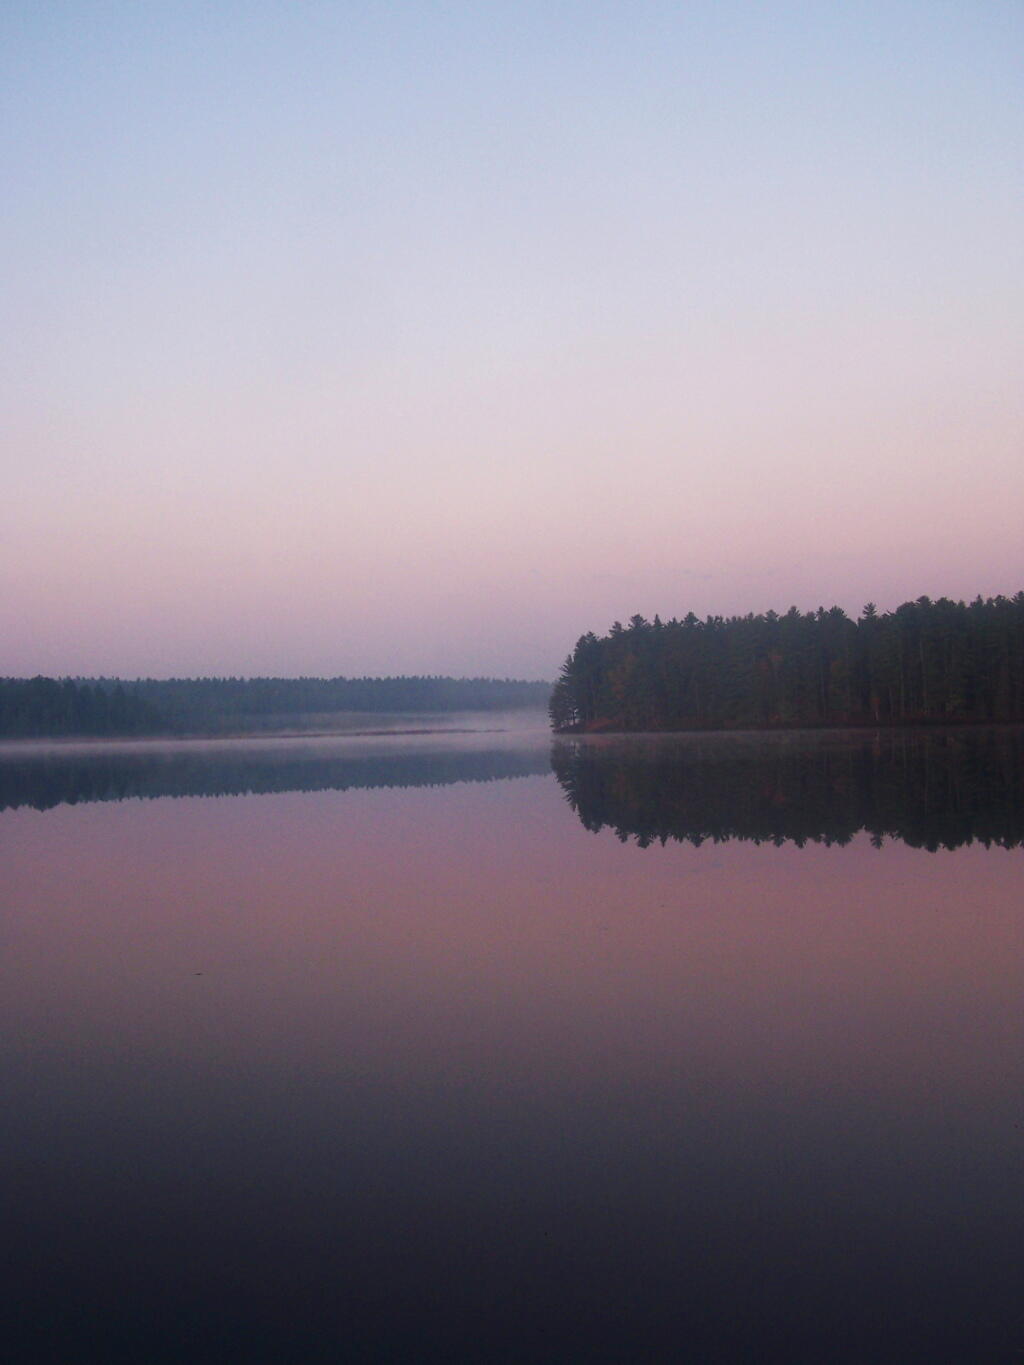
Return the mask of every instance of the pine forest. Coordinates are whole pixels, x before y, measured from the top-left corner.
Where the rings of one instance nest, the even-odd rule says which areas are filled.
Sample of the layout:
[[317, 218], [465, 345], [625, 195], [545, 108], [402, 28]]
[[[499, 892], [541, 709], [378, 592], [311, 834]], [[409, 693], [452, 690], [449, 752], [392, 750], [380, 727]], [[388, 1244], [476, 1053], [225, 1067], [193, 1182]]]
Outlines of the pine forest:
[[566, 661], [554, 688], [549, 709], [553, 727], [559, 731], [733, 729], [1024, 721], [1024, 592], [969, 602], [922, 597], [881, 615], [871, 602], [856, 621], [838, 607], [743, 616], [646, 620], [637, 614], [626, 626], [615, 622], [607, 636], [583, 635]]

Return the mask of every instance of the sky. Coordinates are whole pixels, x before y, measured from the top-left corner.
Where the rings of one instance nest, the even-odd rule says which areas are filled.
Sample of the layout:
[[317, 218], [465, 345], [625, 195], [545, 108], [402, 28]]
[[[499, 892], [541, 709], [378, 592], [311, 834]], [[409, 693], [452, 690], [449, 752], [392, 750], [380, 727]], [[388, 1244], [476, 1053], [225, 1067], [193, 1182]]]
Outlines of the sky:
[[630, 618], [877, 604], [884, 610], [922, 594], [968, 598], [1024, 589], [1024, 8], [1015, 0], [864, 0], [860, 4], [717, 2], [371, 3], [7, 2], [0, 9], [0, 250], [0, 674], [109, 675], [446, 673], [551, 678], [579, 635]]

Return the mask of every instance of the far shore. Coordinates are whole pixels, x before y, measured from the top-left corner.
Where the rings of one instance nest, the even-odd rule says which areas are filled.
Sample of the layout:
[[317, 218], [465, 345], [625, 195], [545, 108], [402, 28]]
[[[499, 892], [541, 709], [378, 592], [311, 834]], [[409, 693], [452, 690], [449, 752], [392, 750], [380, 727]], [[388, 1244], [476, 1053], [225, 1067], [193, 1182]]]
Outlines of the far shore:
[[703, 735], [795, 733], [802, 732], [884, 731], [939, 730], [977, 728], [981, 727], [1020, 728], [1024, 721], [1002, 720], [979, 718], [922, 718], [899, 721], [880, 721], [856, 719], [838, 721], [777, 723], [762, 725], [707, 726], [687, 725], [661, 726], [628, 726], [614, 723], [596, 722], [585, 725], [553, 728], [553, 733], [560, 737], [697, 734]]

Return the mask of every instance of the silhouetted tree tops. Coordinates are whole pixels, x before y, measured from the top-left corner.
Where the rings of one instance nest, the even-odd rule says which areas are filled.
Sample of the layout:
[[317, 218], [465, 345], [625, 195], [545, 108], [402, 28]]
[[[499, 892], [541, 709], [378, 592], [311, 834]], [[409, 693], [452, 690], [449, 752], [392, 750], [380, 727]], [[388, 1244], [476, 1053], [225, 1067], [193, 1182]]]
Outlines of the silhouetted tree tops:
[[120, 682], [90, 684], [38, 676], [31, 679], [0, 679], [0, 736], [49, 735], [119, 735], [155, 732], [166, 728], [166, 720], [148, 700], [128, 690]]
[[407, 712], [438, 713], [466, 710], [498, 710], [545, 706], [550, 694], [550, 683], [501, 679], [418, 676], [375, 678], [217, 678], [123, 681], [115, 679], [0, 679], [0, 736], [116, 735], [169, 732], [218, 732], [266, 728], [339, 712]]
[[871, 602], [855, 622], [839, 606], [806, 613], [797, 611], [700, 620], [692, 614], [666, 622], [634, 616], [626, 627], [616, 622], [607, 636], [583, 635], [566, 661], [552, 694], [548, 712], [556, 730], [669, 730], [1024, 721], [1024, 591], [1012, 597], [978, 598], [969, 603], [923, 597], [880, 615]]

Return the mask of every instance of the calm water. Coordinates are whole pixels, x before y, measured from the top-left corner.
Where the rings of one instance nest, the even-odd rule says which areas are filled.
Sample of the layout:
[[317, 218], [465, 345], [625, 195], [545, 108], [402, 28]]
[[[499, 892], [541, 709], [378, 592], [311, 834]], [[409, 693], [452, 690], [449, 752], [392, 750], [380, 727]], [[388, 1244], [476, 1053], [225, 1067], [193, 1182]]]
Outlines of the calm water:
[[1003, 1362], [1024, 1357], [1024, 741], [1018, 731], [930, 735], [566, 741], [526, 727], [513, 732], [121, 746], [9, 746], [0, 754], [2, 1206], [4, 1322], [12, 1360]]

